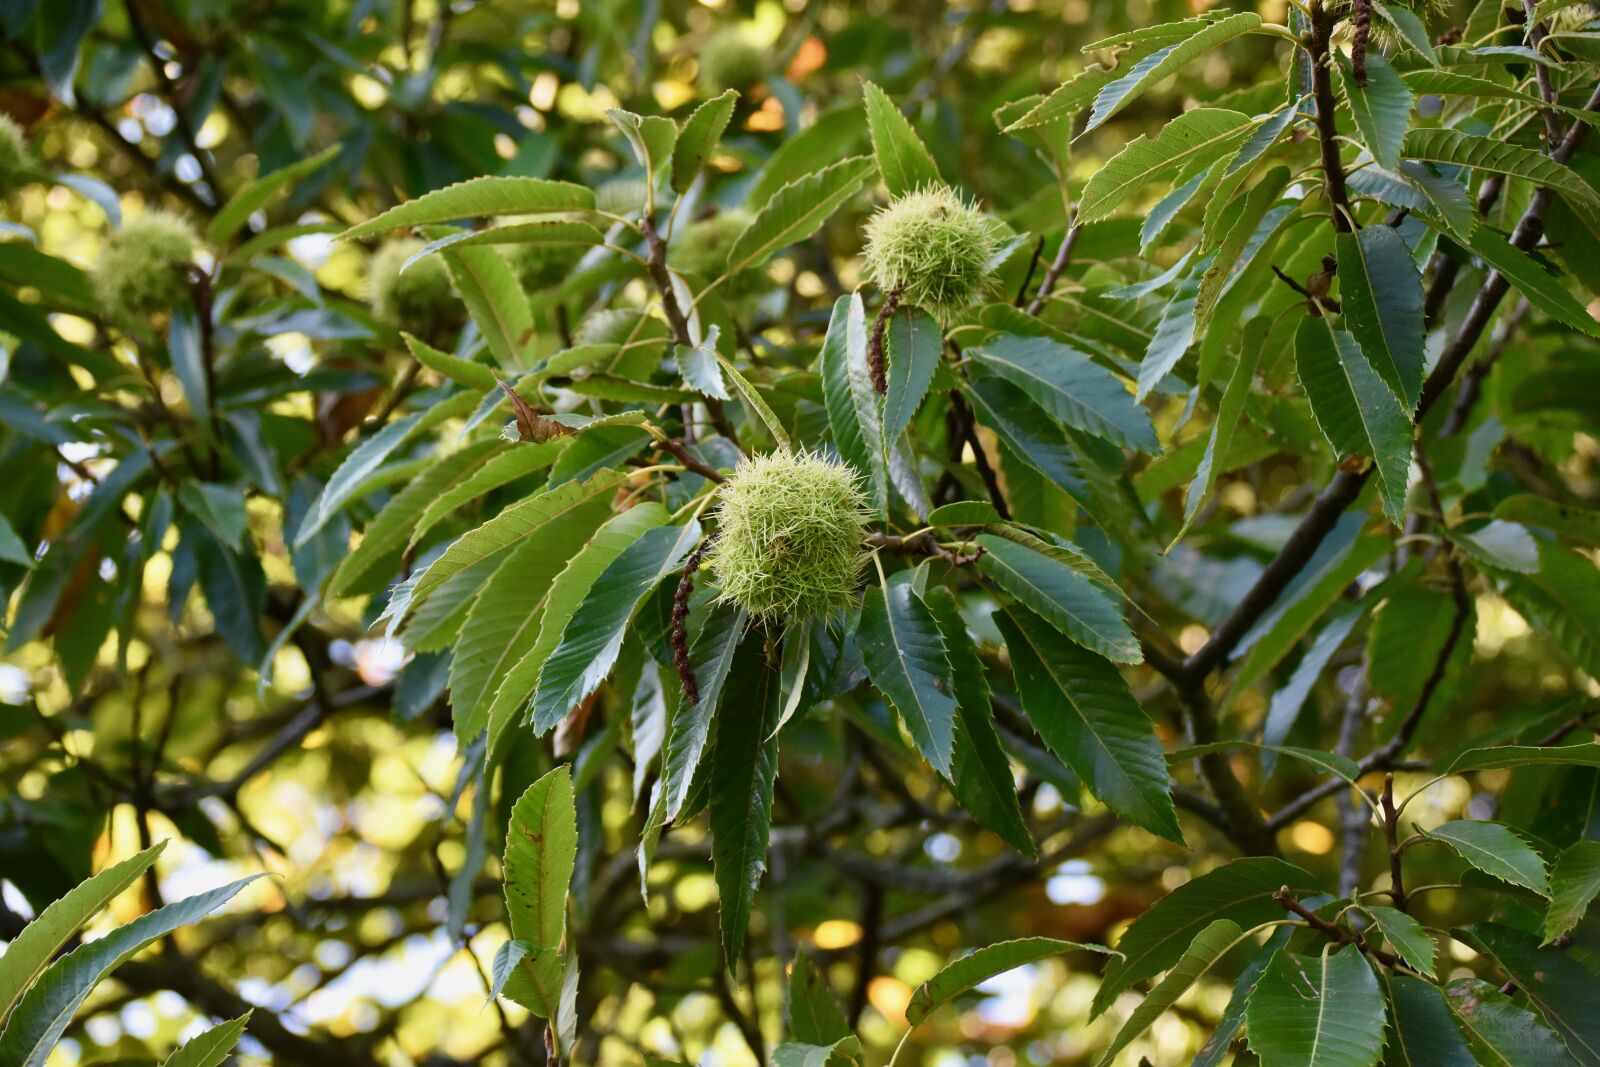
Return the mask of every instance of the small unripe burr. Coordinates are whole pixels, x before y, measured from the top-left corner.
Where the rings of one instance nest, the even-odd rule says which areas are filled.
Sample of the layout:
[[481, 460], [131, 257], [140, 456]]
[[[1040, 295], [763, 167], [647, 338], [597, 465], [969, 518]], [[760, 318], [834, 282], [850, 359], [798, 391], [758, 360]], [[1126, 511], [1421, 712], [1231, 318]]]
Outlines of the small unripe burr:
[[455, 310], [456, 302], [446, 266], [439, 256], [430, 256], [418, 261], [402, 271], [403, 264], [426, 245], [418, 238], [402, 238], [384, 243], [372, 256], [369, 269], [369, 299], [375, 317], [392, 325], [409, 329], [422, 328]]
[[129, 220], [109, 238], [91, 272], [95, 292], [106, 319], [126, 328], [143, 325], [152, 315], [170, 311], [190, 299], [190, 268], [199, 244], [193, 228], [184, 219], [157, 210]]

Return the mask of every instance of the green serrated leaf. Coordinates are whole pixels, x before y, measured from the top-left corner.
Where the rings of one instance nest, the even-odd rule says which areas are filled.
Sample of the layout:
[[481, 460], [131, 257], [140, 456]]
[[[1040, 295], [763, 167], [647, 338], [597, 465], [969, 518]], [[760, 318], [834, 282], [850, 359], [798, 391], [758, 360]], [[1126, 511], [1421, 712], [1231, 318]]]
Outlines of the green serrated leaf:
[[253, 1009], [240, 1016], [226, 1021], [206, 1030], [187, 1042], [164, 1061], [163, 1067], [221, 1067], [240, 1039], [253, 1013]]
[[1199, 933], [1181, 957], [1131, 1014], [1097, 1063], [1097, 1067], [1107, 1067], [1121, 1050], [1147, 1029], [1220, 959], [1248, 936], [1236, 923], [1229, 919], [1220, 919], [1213, 922]]
[[1056, 558], [994, 534], [981, 534], [976, 540], [985, 553], [978, 562], [979, 572], [994, 581], [999, 587], [1081, 646], [1119, 663], [1139, 663], [1143, 658], [1139, 643], [1130, 630], [1118, 604], [1099, 582]]
[[1466, 244], [1503, 276], [1536, 306], [1564, 325], [1593, 337], [1600, 337], [1600, 325], [1560, 281], [1491, 227], [1484, 225], [1475, 228]]
[[1371, 366], [1351, 333], [1333, 328], [1325, 316], [1305, 318], [1295, 336], [1296, 372], [1311, 404], [1316, 421], [1341, 462], [1350, 457], [1368, 457], [1374, 461], [1385, 513], [1397, 526], [1403, 522], [1411, 455], [1411, 425], [1400, 401]]
[[1560, 938], [1577, 926], [1600, 891], [1600, 841], [1584, 840], [1575, 843], [1562, 852], [1550, 869], [1550, 904], [1545, 917], [1543, 944], [1548, 945]]
[[988, 369], [1026, 391], [1041, 406], [1063, 424], [1123, 445], [1149, 452], [1159, 451], [1159, 444], [1149, 417], [1115, 375], [1091, 361], [1087, 355], [1049, 338], [1002, 334], [969, 351], [970, 355]]
[[536, 948], [559, 951], [564, 941], [567, 896], [577, 857], [576, 809], [570, 768], [563, 763], [532, 783], [514, 803], [507, 832], [504, 860], [506, 905], [513, 936]]
[[870, 81], [864, 84], [864, 101], [869, 132], [879, 172], [891, 197], [898, 197], [942, 181], [936, 164], [907, 119], [880, 88]]
[[1227, 42], [1257, 29], [1263, 20], [1253, 12], [1241, 12], [1206, 23], [1194, 33], [1149, 55], [1134, 65], [1126, 74], [1105, 86], [1097, 95], [1084, 133], [1093, 130], [1144, 93], [1204, 53]]
[[56, 953], [83, 925], [152, 866], [165, 848], [164, 840], [86, 879], [49, 905], [10, 942], [4, 955], [0, 957], [0, 1023], [5, 1020], [13, 1007], [50, 963]]
[[1240, 354], [1224, 390], [1200, 464], [1186, 493], [1183, 524], [1167, 546], [1167, 553], [1185, 536], [1210, 493], [1218, 470], [1227, 459], [1235, 431], [1242, 420], [1244, 405], [1252, 390], [1261, 352], [1260, 346], [1246, 345], [1241, 348]]
[[1103, 218], [1131, 201], [1132, 194], [1150, 182], [1182, 170], [1203, 167], [1237, 149], [1254, 128], [1257, 121], [1239, 112], [1220, 108], [1196, 108], [1179, 115], [1160, 130], [1154, 139], [1141, 135], [1130, 142], [1093, 175], [1086, 184], [1078, 204], [1079, 224]]
[[542, 469], [553, 463], [569, 443], [564, 437], [541, 444], [519, 442], [493, 454], [484, 462], [428, 503], [413, 529], [408, 547], [415, 547], [431, 529], [459, 508], [499, 488]]
[[402, 337], [412, 355], [420, 363], [444, 377], [469, 387], [486, 391], [497, 388], [497, 376], [493, 370], [485, 365], [462, 359], [436, 349], [408, 333], [402, 332]]
[[833, 439], [842, 459], [861, 474], [869, 505], [876, 514], [884, 514], [888, 503], [888, 482], [882, 420], [877, 397], [866, 362], [867, 330], [863, 300], [859, 293], [839, 297], [834, 306], [820, 356], [823, 395]]
[[719, 354], [717, 358], [722, 370], [732, 384], [751, 415], [759, 421], [779, 447], [787, 449], [792, 447], [788, 435], [776, 414], [755, 388], [731, 362]]
[[1010, 761], [1003, 749], [992, 718], [991, 696], [983, 663], [961, 617], [955, 596], [947, 587], [930, 588], [923, 597], [941, 631], [951, 667], [958, 714], [953, 738], [952, 783], [954, 796], [979, 822], [1020, 852], [1032, 856], [1036, 850], [1021, 811]]
[[447, 580], [469, 567], [497, 557], [535, 535], [551, 519], [569, 510], [582, 507], [595, 498], [613, 492], [623, 479], [623, 475], [615, 471], [603, 471], [586, 482], [567, 482], [553, 489], [546, 490], [504, 509], [493, 518], [458, 538], [424, 573], [413, 589], [411, 600], [413, 605], [421, 603]]
[[1573, 1067], [1575, 1062], [1554, 1031], [1533, 1013], [1518, 1005], [1493, 985], [1478, 979], [1464, 979], [1451, 984], [1446, 991], [1446, 1001], [1452, 1017], [1469, 1043], [1477, 1064], [1483, 1067]]
[[1115, 946], [1120, 957], [1109, 961], [1091, 1011], [1096, 1016], [1112, 1003], [1121, 991], [1173, 965], [1198, 933], [1217, 919], [1230, 919], [1246, 930], [1288, 915], [1272, 896], [1284, 885], [1294, 892], [1320, 892], [1319, 884], [1307, 871], [1272, 857], [1250, 857], [1233, 861], [1191, 880], [1167, 895], [1136, 919]]
[[1600, 194], [1570, 168], [1551, 159], [1543, 153], [1495, 138], [1477, 136], [1450, 129], [1421, 129], [1410, 131], [1404, 142], [1403, 153], [1407, 159], [1449, 164], [1526, 180], [1558, 191], [1576, 206], [1600, 209]]
[[1600, 676], [1600, 570], [1587, 557], [1547, 542], [1538, 545], [1539, 569], [1536, 574], [1505, 574], [1499, 583], [1502, 593], [1543, 638], [1562, 650], [1574, 663], [1592, 676]]
[[1409, 710], [1416, 703], [1452, 633], [1455, 611], [1449, 596], [1418, 583], [1407, 583], [1395, 590], [1377, 613], [1367, 641], [1367, 672], [1372, 691], [1392, 699], [1394, 708]]
[[899, 441], [928, 391], [939, 365], [943, 347], [943, 336], [933, 318], [919, 308], [903, 306], [892, 316], [885, 331], [885, 341], [887, 389], [883, 404], [883, 439], [891, 445]]
[[313, 155], [279, 168], [255, 179], [240, 187], [214, 215], [206, 228], [206, 241], [213, 245], [225, 245], [249, 220], [252, 215], [266, 206], [280, 192], [286, 190], [339, 154], [343, 146], [336, 143]]
[[[1564, 1043], [1572, 1058], [1586, 1067], [1600, 1062], [1600, 986], [1586, 960], [1568, 950], [1539, 947], [1536, 936], [1496, 923], [1481, 922], [1455, 934], [1471, 946], [1489, 956]], [[1542, 1061], [1546, 1063], [1562, 1063], [1559, 1057]]]
[[1394, 25], [1400, 37], [1428, 63], [1437, 67], [1439, 58], [1423, 20], [1415, 13], [1400, 4], [1374, 3], [1374, 7], [1380, 16]]
[[604, 243], [604, 233], [589, 223], [566, 218], [517, 223], [483, 229], [450, 233], [430, 241], [405, 261], [402, 271], [431, 255], [447, 249], [482, 246], [517, 245], [563, 245], [581, 247], [590, 247]]
[[672, 157], [671, 183], [673, 190], [680, 194], [686, 192], [718, 144], [730, 120], [739, 97], [737, 90], [729, 89], [696, 108], [684, 125], [678, 136]]
[[606, 114], [628, 142], [636, 160], [652, 178], [668, 161], [672, 155], [678, 132], [676, 124], [670, 119], [663, 116], [642, 116], [620, 109], [607, 109]]
[[[699, 523], [692, 520], [685, 526], [660, 526], [647, 530], [626, 547], [594, 582], [560, 634], [543, 665], [531, 708], [535, 734], [542, 734], [553, 728], [600, 685], [615, 663], [632, 618], [641, 600], [670, 572], [675, 570], [703, 536]], [[540, 644], [547, 631], [541, 627]]]
[[1372, 918], [1375, 928], [1381, 933], [1391, 948], [1415, 970], [1430, 978], [1435, 977], [1434, 961], [1437, 948], [1432, 938], [1418, 920], [1406, 913], [1387, 906], [1363, 905], [1363, 910]]
[[1006, 606], [992, 617], [1006, 642], [1024, 712], [1048, 747], [1076, 773], [1088, 789], [1111, 809], [1147, 831], [1173, 841], [1184, 841], [1170, 797], [1171, 781], [1154, 727], [1115, 667], [1107, 660], [1059, 639], [1036, 615], [1014, 606]]
[[340, 240], [352, 240], [401, 228], [448, 222], [465, 218], [592, 210], [595, 204], [594, 193], [586, 187], [566, 182], [526, 177], [480, 177], [451, 185], [402, 204], [340, 234]]
[[902, 571], [867, 591], [858, 635], [869, 677], [891, 702], [923, 755], [938, 773], [947, 779], [952, 777], [952, 751], [956, 709], [951, 672], [944, 641], [933, 615], [912, 586], [913, 572]]
[[534, 334], [532, 315], [526, 295], [515, 273], [500, 252], [492, 246], [446, 249], [441, 253], [456, 289], [489, 349], [502, 369], [509, 372], [524, 369], [526, 349]]
[[1227, 285], [1249, 264], [1249, 251], [1252, 239], [1290, 179], [1289, 168], [1281, 165], [1271, 169], [1238, 201], [1228, 206], [1227, 215], [1232, 221], [1204, 272], [1196, 292], [1194, 310], [1194, 331], [1202, 333]]
[[906, 1020], [913, 1026], [919, 1025], [939, 1007], [988, 979], [1021, 966], [1074, 951], [1086, 951], [1115, 956], [1102, 946], [1041, 937], [1030, 937], [1003, 942], [983, 947], [950, 963], [914, 990], [906, 1010]]
[[1422, 282], [1409, 250], [1396, 229], [1388, 226], [1371, 226], [1354, 233], [1338, 233], [1335, 238], [1341, 299], [1346, 324], [1372, 367], [1396, 394], [1408, 414], [1415, 411], [1420, 396], [1426, 357]]
[[700, 690], [699, 704], [680, 701], [669, 720], [664, 750], [662, 778], [662, 809], [664, 822], [671, 822], [683, 811], [710, 735], [714, 716], [718, 707], [748, 620], [743, 610], [726, 604], [712, 604], [707, 607], [704, 625], [694, 637], [690, 647], [690, 659]]
[[757, 887], [765, 870], [779, 745], [773, 736], [780, 690], [777, 672], [766, 664], [763, 633], [753, 630], [734, 658], [728, 693], [716, 720], [716, 744], [711, 756], [709, 822], [712, 834], [712, 858], [719, 899], [719, 917], [725, 966], [731, 971], [737, 967]]
[[326, 585], [326, 597], [340, 597], [369, 578], [375, 570], [403, 550], [423, 511], [453, 484], [481, 466], [491, 454], [506, 447], [496, 440], [476, 442], [437, 462], [389, 499], [363, 530], [361, 542], [342, 559]]
[[846, 159], [815, 172], [798, 177], [774, 193], [730, 249], [726, 277], [762, 263], [777, 251], [809, 236], [856, 192], [875, 165], [871, 156]]
[[[611, 499], [605, 495], [594, 495], [569, 508], [548, 515], [540, 527], [499, 558], [500, 563], [473, 600], [453, 648], [449, 673], [449, 692], [457, 741], [464, 748], [489, 725], [489, 709], [504, 679], [540, 639], [546, 595], [559, 574], [592, 538], [610, 512]], [[618, 519], [618, 523], [637, 533], [631, 522]]]
[[1342, 54], [1337, 55], [1340, 87], [1361, 138], [1380, 165], [1391, 170], [1398, 168], [1413, 103], [1411, 91], [1385, 57], [1374, 48], [1366, 51], [1367, 82], [1364, 87], [1356, 83], [1350, 60]]
[[1505, 882], [1525, 888], [1548, 898], [1550, 889], [1545, 863], [1539, 853], [1511, 827], [1496, 822], [1461, 819], [1445, 823], [1433, 829], [1419, 831], [1426, 837], [1446, 844], [1471, 866]]
[[851, 1027], [836, 999], [829, 989], [824, 975], [803, 951], [798, 951], [790, 970], [787, 992], [787, 1010], [790, 1032], [796, 1041], [816, 1045], [828, 1045], [851, 1035]]
[[1441, 991], [1433, 984], [1411, 976], [1385, 970], [1378, 972], [1388, 998], [1393, 1027], [1385, 1061], [1400, 1067], [1475, 1067], [1475, 1061], [1466, 1041], [1452, 1018]]
[[393, 452], [403, 444], [421, 424], [424, 414], [419, 412], [390, 423], [352, 449], [330, 478], [308, 514], [296, 531], [293, 546], [296, 550], [305, 547], [330, 519], [355, 497], [370, 477], [374, 475]]
[[107, 975], [149, 945], [178, 928], [194, 922], [216, 909], [262, 875], [253, 875], [148, 912], [97, 940], [86, 942], [47, 967], [18, 1002], [0, 1037], [0, 1064], [4, 1067], [42, 1067], [55, 1045], [93, 989]]
[[608, 520], [566, 564], [552, 582], [540, 614], [538, 639], [500, 677], [486, 714], [491, 743], [496, 741], [537, 687], [550, 654], [560, 642], [569, 623], [603, 573], [632, 544], [646, 532], [667, 523], [669, 516], [664, 506], [652, 501], [632, 508]]
[[1385, 1041], [1386, 1009], [1376, 976], [1358, 948], [1352, 945], [1336, 950], [1330, 944], [1315, 958], [1282, 951], [1275, 957], [1252, 994], [1245, 1016], [1249, 1046], [1260, 1058], [1263, 1067], [1373, 1067], [1378, 1063]]

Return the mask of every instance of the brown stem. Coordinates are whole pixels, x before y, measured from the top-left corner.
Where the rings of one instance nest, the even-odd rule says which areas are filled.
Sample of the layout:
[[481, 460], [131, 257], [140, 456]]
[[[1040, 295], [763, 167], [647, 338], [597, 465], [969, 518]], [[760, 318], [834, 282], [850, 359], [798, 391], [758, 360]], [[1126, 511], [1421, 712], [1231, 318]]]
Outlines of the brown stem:
[[684, 443], [676, 439], [666, 438], [659, 443], [688, 469], [715, 483], [722, 484], [726, 479], [720, 472], [695, 457], [688, 449]]
[[1576, 730], [1587, 725], [1590, 721], [1600, 716], [1600, 705], [1583, 711], [1544, 737], [1533, 744], [1537, 747], [1550, 747], [1556, 745]]
[[960, 422], [961, 434], [973, 450], [975, 465], [989, 495], [991, 502], [1002, 519], [1009, 521], [1011, 515], [996, 474], [989, 462], [977, 432], [973, 414], [958, 390], [949, 391], [952, 415]]
[[[1276, 855], [1278, 851], [1274, 828], [1269, 826], [1235, 774], [1226, 752], [1211, 752], [1197, 759], [1199, 773], [1230, 824], [1228, 836], [1243, 853], [1254, 855]], [[1219, 726], [1214, 706], [1201, 683], [1185, 684], [1179, 691], [1190, 741], [1195, 745], [1208, 745], [1220, 739]]]
[[[1237, 644], [1307, 563], [1351, 503], [1355, 501], [1371, 472], [1339, 472], [1321, 493], [1281, 549], [1203, 647], [1185, 662], [1185, 673], [1201, 677], [1225, 663]], [[1509, 284], [1496, 271], [1482, 285], [1456, 335], [1425, 383], [1415, 418], [1419, 422], [1443, 394], [1488, 325]], [[1547, 187], [1537, 188], [1513, 233], [1512, 244], [1524, 252], [1532, 248], [1543, 234], [1543, 218], [1552, 200]], [[1569, 162], [1589, 128], [1580, 120], [1575, 121], [1551, 157], [1558, 163]], [[1584, 109], [1600, 109], [1600, 87], [1595, 89]]]
[[944, 548], [931, 533], [926, 532], [910, 537], [873, 532], [867, 535], [867, 544], [877, 550], [893, 554], [920, 555], [942, 559], [954, 566], [965, 566], [975, 562], [985, 553], [981, 547], [969, 553], [960, 553]]
[[1313, 77], [1313, 90], [1316, 103], [1316, 125], [1324, 174], [1325, 187], [1336, 232], [1351, 232], [1353, 228], [1353, 212], [1346, 187], [1345, 176], [1340, 158], [1335, 118], [1336, 104], [1331, 78], [1331, 56], [1330, 41], [1334, 20], [1319, 0], [1312, 0], [1310, 9], [1311, 27], [1308, 43]]
[[641, 232], [645, 240], [647, 253], [646, 262], [647, 269], [661, 297], [662, 305], [670, 326], [675, 343], [682, 345], [693, 345], [687, 319], [678, 301], [666, 262], [666, 243], [655, 227], [654, 220], [647, 216], [641, 220]]
[[1022, 308], [1027, 297], [1028, 291], [1041, 256], [1045, 241], [1044, 235], [1040, 235], [1035, 245], [1027, 271], [1014, 299], [1013, 305], [1018, 308]]
[[1283, 886], [1273, 896], [1274, 900], [1300, 918], [1310, 926], [1338, 943], [1355, 945], [1359, 950], [1391, 968], [1401, 966], [1402, 962], [1398, 956], [1370, 945], [1359, 935], [1346, 930], [1318, 915], [1293, 896], [1288, 886]]
[[1038, 290], [1026, 309], [1028, 315], [1037, 315], [1044, 306], [1063, 272], [1070, 262], [1071, 256], [1081, 230], [1076, 221], [1076, 212], [1069, 218], [1069, 226], [1057, 253], [1048, 267]]
[[[1553, 105], [1556, 99], [1549, 69], [1542, 63], [1534, 63], [1533, 68], [1540, 96], [1546, 105], [1541, 111], [1548, 150], [1554, 150], [1560, 142], [1561, 136], [1560, 123]], [[1535, 0], [1523, 0], [1523, 10], [1528, 24], [1527, 37], [1528, 45], [1536, 52], [1540, 51], [1541, 45], [1548, 32], [1547, 25], [1535, 21]]]
[[1404, 889], [1402, 862], [1402, 853], [1398, 837], [1399, 813], [1394, 801], [1392, 773], [1386, 773], [1381, 798], [1381, 808], [1388, 851], [1391, 877], [1391, 897], [1394, 908], [1406, 912], [1408, 905], [1408, 899]]

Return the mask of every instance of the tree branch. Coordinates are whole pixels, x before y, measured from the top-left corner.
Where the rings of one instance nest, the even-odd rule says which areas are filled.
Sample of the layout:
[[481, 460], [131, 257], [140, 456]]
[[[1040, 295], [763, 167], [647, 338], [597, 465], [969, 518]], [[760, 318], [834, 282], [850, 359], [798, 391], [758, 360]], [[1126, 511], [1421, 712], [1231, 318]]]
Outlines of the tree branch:
[[1330, 40], [1335, 20], [1319, 0], [1312, 0], [1310, 8], [1310, 30], [1308, 43], [1313, 79], [1313, 92], [1316, 105], [1316, 126], [1321, 155], [1326, 195], [1329, 201], [1333, 226], [1336, 232], [1350, 232], [1354, 228], [1352, 207], [1349, 198], [1337, 140], [1336, 105], [1331, 76], [1331, 57]]

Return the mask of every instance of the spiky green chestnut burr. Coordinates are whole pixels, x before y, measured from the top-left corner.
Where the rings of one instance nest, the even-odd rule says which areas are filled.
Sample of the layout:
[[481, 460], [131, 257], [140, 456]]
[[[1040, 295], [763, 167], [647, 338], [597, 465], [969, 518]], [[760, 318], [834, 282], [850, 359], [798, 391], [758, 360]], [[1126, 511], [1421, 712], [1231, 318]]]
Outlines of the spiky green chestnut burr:
[[706, 561], [720, 589], [719, 600], [739, 605], [758, 620], [801, 619], [835, 616], [846, 608], [854, 595], [866, 557], [864, 547], [867, 511], [855, 471], [814, 453], [779, 451], [743, 460], [721, 488], [717, 511], [718, 533]]
[[402, 273], [401, 269], [408, 259], [424, 247], [424, 242], [417, 238], [402, 238], [383, 243], [373, 255], [369, 267], [369, 299], [375, 317], [389, 324], [410, 329], [422, 328], [450, 314], [457, 306], [445, 262], [437, 256], [431, 256], [414, 263]]
[[597, 210], [615, 215], [629, 216], [644, 208], [648, 199], [649, 185], [641, 179], [615, 178], [600, 184], [595, 190]]
[[719, 31], [708, 39], [698, 55], [698, 84], [707, 95], [715, 96], [729, 89], [744, 90], [764, 79], [768, 71], [769, 61], [767, 51], [739, 27], [730, 27]]
[[[673, 270], [709, 281], [719, 277], [727, 267], [729, 254], [735, 242], [749, 226], [754, 215], [735, 208], [691, 223], [674, 236], [668, 250], [668, 264]], [[719, 288], [726, 299], [737, 299], [760, 287], [763, 275], [759, 269], [737, 271]]]
[[865, 267], [867, 275], [884, 291], [898, 293], [900, 302], [920, 306], [944, 326], [981, 297], [992, 283], [990, 264], [1000, 240], [996, 224], [946, 185], [937, 185], [906, 193], [875, 213], [865, 226]]
[[503, 252], [525, 291], [536, 292], [553, 287], [567, 277], [582, 255], [582, 249], [571, 244], [535, 243], [506, 245]]
[[24, 130], [8, 115], [0, 114], [0, 196], [4, 196], [34, 178], [37, 168], [37, 162], [28, 144]]
[[148, 212], [128, 221], [109, 238], [92, 270], [92, 283], [105, 318], [125, 327], [141, 325], [156, 313], [167, 312], [191, 299], [189, 269], [198, 247], [197, 235], [187, 221], [165, 212]]

